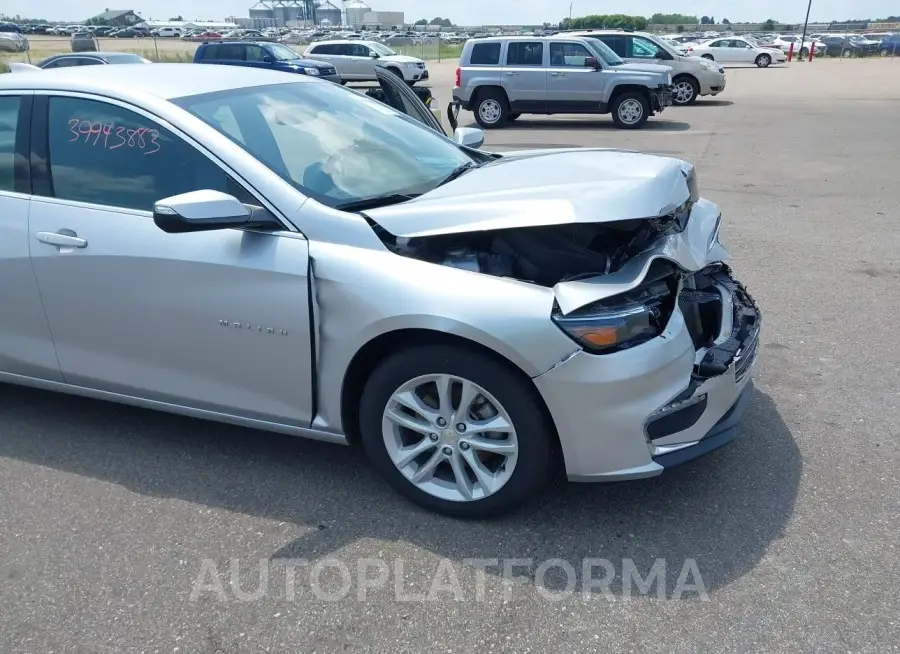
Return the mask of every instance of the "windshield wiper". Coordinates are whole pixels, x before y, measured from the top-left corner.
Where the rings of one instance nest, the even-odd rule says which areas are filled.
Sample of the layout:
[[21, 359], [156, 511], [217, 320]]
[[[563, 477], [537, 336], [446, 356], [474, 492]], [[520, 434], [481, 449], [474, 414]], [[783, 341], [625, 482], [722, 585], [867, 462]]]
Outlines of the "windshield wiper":
[[405, 195], [403, 194], [386, 194], [384, 195], [376, 196], [348, 202], [337, 205], [333, 208], [344, 211], [360, 211], [393, 205], [408, 201], [418, 197], [418, 194]]
[[477, 162], [472, 161], [461, 165], [456, 168], [436, 186], [436, 188], [444, 185], [460, 177], [467, 172], [480, 166]]

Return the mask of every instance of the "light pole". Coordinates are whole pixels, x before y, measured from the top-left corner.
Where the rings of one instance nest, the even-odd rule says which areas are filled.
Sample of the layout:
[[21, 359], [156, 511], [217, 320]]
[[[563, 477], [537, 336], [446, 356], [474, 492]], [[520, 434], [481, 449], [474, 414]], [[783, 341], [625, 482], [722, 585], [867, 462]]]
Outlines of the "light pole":
[[[803, 32], [801, 39], [800, 48], [801, 53], [804, 45], [807, 32], [808, 25], [811, 8], [812, 0], [809, 0]], [[802, 54], [801, 57], [802, 60]]]

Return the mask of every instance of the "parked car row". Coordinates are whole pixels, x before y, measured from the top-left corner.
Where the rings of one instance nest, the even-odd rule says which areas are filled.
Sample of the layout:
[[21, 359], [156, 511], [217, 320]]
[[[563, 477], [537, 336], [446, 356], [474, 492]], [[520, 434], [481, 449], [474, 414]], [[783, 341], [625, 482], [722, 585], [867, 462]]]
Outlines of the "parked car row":
[[[572, 481], [608, 481], [651, 477], [731, 442], [752, 393], [752, 371], [759, 346], [761, 315], [751, 296], [723, 262], [730, 257], [719, 239], [722, 216], [717, 206], [701, 197], [695, 167], [680, 159], [590, 148], [498, 154], [483, 151], [481, 129], [457, 128], [450, 136], [401, 77], [375, 66], [381, 101], [310, 76], [247, 67], [196, 64], [106, 65], [0, 75], [1, 141], [10, 156], [0, 158], [0, 229], [23, 238], [9, 239], [0, 266], [14, 284], [0, 285], [0, 380], [343, 444], [360, 443], [375, 468], [401, 494], [431, 510], [471, 518], [507, 513], [535, 494], [558, 469]], [[669, 67], [626, 63], [598, 40], [563, 38], [481, 40], [468, 43], [461, 67], [470, 82], [483, 68], [492, 85], [519, 92], [523, 110], [547, 110], [548, 98], [532, 94], [549, 76], [567, 94], [564, 107], [583, 109], [604, 101], [620, 120], [646, 108], [649, 93], [661, 100], [671, 85]], [[594, 79], [595, 86], [568, 86], [568, 81]], [[522, 85], [502, 87], [509, 72]], [[495, 95], [500, 113], [508, 100]]]

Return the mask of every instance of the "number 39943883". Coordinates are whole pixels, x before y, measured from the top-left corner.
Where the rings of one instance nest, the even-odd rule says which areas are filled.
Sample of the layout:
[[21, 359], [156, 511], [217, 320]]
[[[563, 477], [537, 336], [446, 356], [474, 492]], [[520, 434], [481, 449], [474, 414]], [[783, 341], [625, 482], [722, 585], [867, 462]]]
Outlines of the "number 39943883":
[[109, 150], [116, 150], [121, 148], [138, 149], [145, 155], [151, 155], [160, 151], [161, 145], [158, 141], [160, 134], [158, 130], [144, 127], [129, 128], [111, 123], [74, 118], [69, 120], [69, 130], [72, 135], [68, 142], [79, 142], [85, 145], [99, 147]]

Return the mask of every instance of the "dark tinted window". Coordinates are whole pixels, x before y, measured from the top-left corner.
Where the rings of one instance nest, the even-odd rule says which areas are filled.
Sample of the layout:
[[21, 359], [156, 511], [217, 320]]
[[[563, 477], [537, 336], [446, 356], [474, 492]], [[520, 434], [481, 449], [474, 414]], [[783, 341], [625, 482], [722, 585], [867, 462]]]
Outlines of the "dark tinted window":
[[509, 44], [507, 55], [507, 65], [540, 66], [543, 64], [543, 43], [539, 42], [514, 42]]
[[50, 170], [55, 197], [97, 204], [151, 211], [155, 202], [166, 197], [195, 190], [210, 189], [231, 193], [245, 202], [253, 202], [222, 170], [193, 147], [147, 118], [119, 107], [101, 102], [74, 98], [51, 98], [49, 110], [49, 148]]
[[80, 60], [75, 58], [69, 57], [62, 58], [53, 60], [42, 66], [42, 68], [47, 69], [76, 66], [80, 65]]
[[330, 55], [336, 54], [335, 46], [331, 44], [322, 45], [314, 46], [310, 52], [311, 54], [315, 54]]
[[244, 61], [246, 46], [243, 44], [215, 44], [209, 46], [203, 57], [205, 59], [235, 61]]
[[621, 57], [626, 57], [625, 38], [626, 37], [617, 35], [603, 35], [601, 36], [591, 37], [604, 43], [618, 55]]
[[0, 101], [0, 190], [7, 191], [14, 191], [14, 176], [15, 145], [20, 103], [20, 98], [15, 96], [1, 96]]
[[498, 65], [500, 61], [501, 42], [490, 42], [488, 43], [477, 43], [473, 45], [472, 51], [470, 59], [470, 64], [475, 65]]

